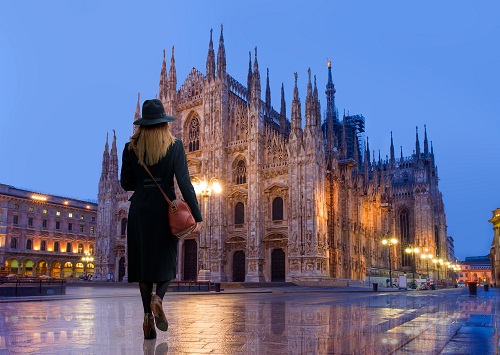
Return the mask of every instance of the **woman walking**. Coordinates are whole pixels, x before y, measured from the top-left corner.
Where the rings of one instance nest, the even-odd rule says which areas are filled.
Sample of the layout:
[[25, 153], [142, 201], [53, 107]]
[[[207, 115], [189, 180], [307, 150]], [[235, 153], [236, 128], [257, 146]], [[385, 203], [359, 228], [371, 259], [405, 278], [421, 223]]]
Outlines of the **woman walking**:
[[[174, 137], [169, 130], [169, 123], [176, 119], [171, 116], [167, 116], [160, 100], [154, 99], [144, 101], [142, 108], [142, 117], [133, 123], [139, 126], [137, 131], [124, 146], [120, 182], [125, 191], [133, 191], [128, 217], [127, 236], [128, 264], [128, 282], [139, 282], [140, 291], [145, 315], [143, 324], [144, 336], [147, 340], [156, 337], [155, 323], [158, 329], [164, 331], [168, 330], [168, 323], [162, 307], [162, 301], [170, 281], [177, 276], [177, 252], [178, 238], [171, 233], [167, 214], [168, 205], [156, 183], [158, 183], [171, 201], [175, 198], [174, 175], [184, 199], [188, 204], [197, 223], [193, 233], [199, 233], [202, 219], [195, 192], [191, 183], [184, 149], [182, 141]], [[144, 166], [149, 168], [156, 181], [152, 180]], [[156, 294], [153, 294], [153, 284], [156, 284]]]

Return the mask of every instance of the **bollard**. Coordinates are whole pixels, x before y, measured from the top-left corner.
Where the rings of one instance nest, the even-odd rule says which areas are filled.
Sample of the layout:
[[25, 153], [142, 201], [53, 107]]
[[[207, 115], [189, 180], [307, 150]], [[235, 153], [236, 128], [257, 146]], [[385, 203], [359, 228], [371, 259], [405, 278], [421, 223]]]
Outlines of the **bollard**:
[[489, 290], [489, 286], [490, 285], [486, 284], [484, 286], [484, 291], [488, 292]]
[[470, 282], [468, 283], [469, 291], [469, 295], [477, 295], [477, 282]]
[[373, 291], [376, 292], [378, 291], [378, 283], [373, 283]]
[[219, 283], [215, 283], [215, 292], [220, 292], [221, 290], [221, 284]]

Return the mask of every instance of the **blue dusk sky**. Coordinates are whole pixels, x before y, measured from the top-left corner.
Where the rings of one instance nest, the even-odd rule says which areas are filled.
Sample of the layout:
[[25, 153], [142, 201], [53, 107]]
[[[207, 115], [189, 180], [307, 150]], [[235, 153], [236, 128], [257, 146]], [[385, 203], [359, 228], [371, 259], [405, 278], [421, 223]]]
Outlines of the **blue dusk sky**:
[[435, 153], [447, 218], [448, 232], [455, 240], [455, 253], [458, 258], [488, 254], [493, 236], [492, 226], [489, 222], [493, 209], [500, 207], [499, 188], [500, 165], [498, 161], [500, 57], [500, 2], [496, 0], [466, 1], [455, 0], [393, 1], [376, 0], [284, 1], [84, 1], [1, 1], [0, 6], [0, 144], [0, 183], [43, 193], [96, 201], [106, 135], [116, 130], [119, 154], [131, 134], [138, 91], [142, 100], [156, 97], [164, 48], [169, 62], [174, 45], [179, 89], [193, 67], [204, 73], [211, 27], [216, 51], [223, 23], [228, 73], [246, 86], [249, 54], [257, 46], [263, 96], [265, 92], [266, 69], [269, 68], [272, 105], [280, 109], [280, 84], [284, 84], [288, 116], [291, 112], [294, 72], [298, 73], [299, 94], [304, 110], [308, 67], [316, 77], [323, 111], [326, 107], [327, 60], [331, 60], [338, 113], [364, 114], [371, 149], [379, 151], [383, 159], [388, 155], [392, 130], [396, 155], [410, 156], [415, 148], [415, 130], [417, 125], [422, 148], [425, 124]]

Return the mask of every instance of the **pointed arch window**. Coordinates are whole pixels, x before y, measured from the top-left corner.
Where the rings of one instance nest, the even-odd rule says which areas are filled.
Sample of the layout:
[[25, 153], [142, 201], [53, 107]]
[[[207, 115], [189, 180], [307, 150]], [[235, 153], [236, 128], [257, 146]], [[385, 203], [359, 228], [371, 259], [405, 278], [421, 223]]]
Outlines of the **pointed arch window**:
[[402, 261], [403, 266], [407, 266], [411, 265], [411, 256], [407, 253], [405, 253], [404, 249], [412, 244], [410, 238], [409, 214], [408, 209], [403, 209], [399, 215], [399, 222], [401, 242], [402, 256], [403, 260]]
[[283, 199], [280, 197], [275, 197], [272, 203], [272, 220], [275, 221], [283, 220]]
[[234, 221], [235, 225], [240, 225], [244, 224], [244, 205], [242, 202], [238, 202], [235, 206], [235, 219]]
[[189, 126], [188, 149], [189, 152], [196, 151], [200, 149], [200, 143], [199, 145], [200, 135], [200, 124], [198, 119], [196, 116], [191, 119]]
[[123, 218], [121, 221], [121, 235], [122, 237], [126, 236], [126, 231], [128, 220], [127, 218]]
[[234, 173], [234, 180], [235, 184], [245, 184], [246, 182], [246, 165], [244, 160], [240, 160], [237, 164]]

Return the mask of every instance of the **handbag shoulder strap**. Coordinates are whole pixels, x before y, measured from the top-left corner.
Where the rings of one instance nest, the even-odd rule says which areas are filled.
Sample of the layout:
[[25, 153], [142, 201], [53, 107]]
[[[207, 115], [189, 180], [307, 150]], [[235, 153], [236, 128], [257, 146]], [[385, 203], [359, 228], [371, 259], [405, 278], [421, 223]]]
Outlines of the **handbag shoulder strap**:
[[[171, 205], [171, 201], [158, 183], [152, 174], [149, 169], [146, 165], [143, 165], [144, 168], [150, 176], [157, 186], [163, 195], [168, 204]], [[139, 157], [139, 155], [136, 147], [131, 143], [130, 143], [137, 157]]]

